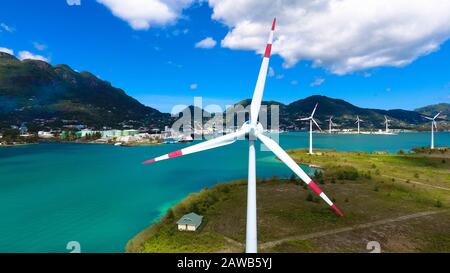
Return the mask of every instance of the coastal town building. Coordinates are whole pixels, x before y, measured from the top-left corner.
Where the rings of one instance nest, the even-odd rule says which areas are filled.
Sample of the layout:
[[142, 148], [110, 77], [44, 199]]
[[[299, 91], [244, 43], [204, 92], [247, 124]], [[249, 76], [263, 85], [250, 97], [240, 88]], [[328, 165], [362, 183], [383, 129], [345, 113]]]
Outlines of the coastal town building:
[[203, 218], [204, 217], [192, 212], [181, 217], [176, 223], [178, 226], [178, 230], [181, 231], [196, 231], [202, 223]]
[[38, 133], [38, 137], [44, 139], [49, 139], [54, 137], [54, 135], [50, 132], [43, 131], [39, 131]]

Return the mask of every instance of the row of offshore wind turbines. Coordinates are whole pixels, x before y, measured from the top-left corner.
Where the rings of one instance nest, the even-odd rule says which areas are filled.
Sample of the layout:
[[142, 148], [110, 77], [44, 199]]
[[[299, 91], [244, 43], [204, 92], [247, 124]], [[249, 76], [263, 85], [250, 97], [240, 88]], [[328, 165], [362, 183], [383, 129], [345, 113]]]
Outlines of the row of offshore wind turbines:
[[[277, 142], [263, 134], [264, 130], [262, 125], [259, 121], [259, 116], [269, 64], [272, 49], [272, 45], [276, 23], [276, 18], [274, 18], [267, 45], [265, 49], [261, 66], [250, 106], [250, 119], [245, 122], [240, 129], [234, 132], [206, 141], [145, 161], [144, 164], [148, 164], [163, 160], [169, 159], [224, 146], [229, 145], [244, 137], [248, 144], [248, 175], [246, 229], [246, 253], [256, 253], [258, 249], [257, 246], [257, 224], [256, 171], [256, 159], [255, 142], [259, 140], [282, 162], [289, 168], [317, 195], [325, 201], [339, 216], [343, 217], [343, 213], [339, 209], [297, 163], [282, 149]], [[316, 106], [311, 116], [304, 119], [310, 121], [311, 142], [312, 140], [312, 123], [319, 124], [313, 119]]]
[[[308, 117], [299, 119], [299, 121], [309, 121], [309, 154], [313, 154], [313, 149], [312, 145], [313, 141], [313, 124], [322, 132], [323, 132], [317, 121], [313, 118], [318, 106], [317, 102], [310, 116]], [[437, 127], [436, 118], [442, 113], [440, 112], [433, 117], [422, 116], [426, 119], [431, 121], [431, 141], [430, 148], [434, 150], [434, 134], [435, 128], [437, 131]], [[383, 123], [385, 126], [385, 131], [377, 134], [394, 135], [394, 133], [390, 132], [389, 127], [389, 122], [392, 122], [385, 115], [384, 117], [385, 121]], [[328, 120], [329, 128], [328, 133], [330, 134], [334, 133], [332, 127], [338, 125], [333, 122], [333, 116], [330, 116]], [[357, 134], [361, 134], [360, 125], [361, 122], [364, 122], [358, 115], [355, 122], [357, 125]]]

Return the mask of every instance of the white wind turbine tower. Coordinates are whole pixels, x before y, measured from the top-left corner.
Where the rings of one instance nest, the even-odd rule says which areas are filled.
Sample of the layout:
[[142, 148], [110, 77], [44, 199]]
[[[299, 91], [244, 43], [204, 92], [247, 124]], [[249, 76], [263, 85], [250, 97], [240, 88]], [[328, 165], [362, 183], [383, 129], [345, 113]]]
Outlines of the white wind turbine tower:
[[310, 137], [309, 146], [309, 154], [313, 154], [312, 147], [312, 137], [313, 127], [313, 123], [317, 126], [320, 131], [322, 131], [322, 130], [318, 124], [313, 117], [317, 108], [318, 104], [317, 102], [313, 110], [313, 111], [309, 117], [300, 119], [302, 121], [309, 121], [310, 125], [310, 130], [309, 139]]
[[433, 149], [434, 149], [434, 129], [438, 130], [437, 129], [437, 125], [435, 119], [442, 113], [440, 112], [432, 118], [431, 117], [423, 116], [425, 118], [432, 121], [431, 128], [431, 143], [430, 148]]
[[384, 122], [385, 126], [386, 133], [388, 133], [389, 129], [389, 122], [392, 121], [388, 119], [387, 116], [384, 116], [385, 120]]
[[233, 133], [228, 134], [167, 154], [145, 161], [144, 164], [149, 164], [154, 162], [212, 149], [234, 143], [237, 139], [245, 137], [249, 142], [248, 184], [247, 203], [246, 242], [246, 253], [257, 253], [257, 217], [256, 194], [256, 165], [255, 142], [258, 138], [268, 148], [285, 164], [297, 175], [340, 216], [343, 216], [342, 212], [336, 206], [317, 185], [297, 164], [275, 141], [263, 134], [263, 128], [261, 124], [258, 120], [269, 63], [276, 20], [274, 19], [268, 42], [253, 95], [250, 111], [250, 120], [244, 123], [240, 129]]
[[332, 126], [336, 126], [336, 124], [332, 121], [333, 117], [334, 116], [330, 116], [329, 121], [328, 119], [329, 123], [329, 134], [332, 134]]
[[356, 125], [357, 123], [358, 134], [360, 134], [360, 122], [364, 122], [364, 120], [361, 120], [357, 114], [357, 119], [355, 123]]

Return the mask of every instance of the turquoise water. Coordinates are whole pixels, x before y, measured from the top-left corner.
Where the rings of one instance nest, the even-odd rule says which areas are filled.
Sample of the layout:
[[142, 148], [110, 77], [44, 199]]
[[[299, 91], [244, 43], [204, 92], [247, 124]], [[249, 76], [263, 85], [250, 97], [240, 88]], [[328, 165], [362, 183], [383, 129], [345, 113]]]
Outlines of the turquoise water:
[[[247, 142], [239, 141], [233, 145], [201, 153], [148, 165], [140, 164], [143, 160], [188, 146], [184, 144], [144, 147], [118, 147], [107, 145], [61, 144], [45, 144], [5, 148], [0, 148], [0, 252], [68, 252], [65, 245], [70, 241], [78, 241], [81, 245], [81, 252], [123, 252], [127, 241], [137, 233], [157, 219], [170, 206], [190, 193], [220, 182], [247, 177]], [[429, 146], [429, 133], [405, 133], [395, 136], [371, 135], [314, 135], [314, 146], [320, 148], [334, 148], [338, 150], [385, 151], [393, 152], [415, 146]], [[258, 151], [257, 166], [257, 177], [282, 176], [291, 176], [290, 170], [276, 160], [271, 153]], [[304, 147], [308, 146], [308, 134], [301, 132], [280, 135], [280, 145], [286, 149]], [[450, 133], [439, 132], [436, 136], [436, 146], [450, 146]]]

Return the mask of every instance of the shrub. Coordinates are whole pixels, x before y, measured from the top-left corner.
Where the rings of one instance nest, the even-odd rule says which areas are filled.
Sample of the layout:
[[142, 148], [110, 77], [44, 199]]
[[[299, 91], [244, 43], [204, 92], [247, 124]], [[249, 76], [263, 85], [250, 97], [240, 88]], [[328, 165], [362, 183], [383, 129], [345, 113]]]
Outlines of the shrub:
[[356, 180], [359, 176], [359, 174], [355, 167], [347, 166], [341, 166], [339, 167], [335, 167], [329, 170], [330, 175], [337, 178], [339, 180]]
[[415, 178], [419, 178], [419, 174], [417, 173], [415, 173], [414, 176]]
[[290, 177], [290, 181], [292, 182], [296, 182], [297, 179], [295, 174], [292, 174]]
[[174, 214], [172, 208], [169, 208], [166, 213], [166, 218], [167, 220], [171, 220], [174, 219]]
[[436, 200], [435, 207], [440, 208], [443, 206], [442, 202], [440, 200]]
[[314, 200], [314, 198], [312, 194], [312, 193], [308, 193], [306, 200], [306, 201], [311, 202], [315, 201]]
[[225, 186], [220, 190], [224, 193], [229, 193], [230, 192], [230, 188], [227, 186]]

